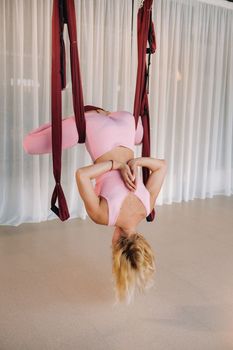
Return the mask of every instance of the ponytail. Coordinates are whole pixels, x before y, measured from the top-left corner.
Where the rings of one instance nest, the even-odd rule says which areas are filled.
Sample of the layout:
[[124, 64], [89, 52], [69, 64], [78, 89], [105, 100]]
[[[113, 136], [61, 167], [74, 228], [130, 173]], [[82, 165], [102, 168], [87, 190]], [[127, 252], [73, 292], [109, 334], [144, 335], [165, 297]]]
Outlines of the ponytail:
[[143, 293], [148, 289], [154, 285], [153, 277], [155, 270], [155, 261], [153, 252], [150, 245], [140, 233], [136, 233], [127, 237], [121, 236], [112, 246], [112, 273], [114, 278], [116, 302], [125, 302], [129, 304], [133, 301], [136, 291]]

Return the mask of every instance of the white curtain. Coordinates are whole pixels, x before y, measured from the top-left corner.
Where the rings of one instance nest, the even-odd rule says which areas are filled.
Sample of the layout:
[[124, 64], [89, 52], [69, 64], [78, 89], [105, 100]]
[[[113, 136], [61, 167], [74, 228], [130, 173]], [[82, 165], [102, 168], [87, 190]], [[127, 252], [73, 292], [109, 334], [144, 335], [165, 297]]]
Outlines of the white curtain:
[[[204, 198], [219, 194], [232, 195], [232, 174], [233, 154], [232, 139], [233, 117], [233, 5], [224, 1], [170, 0], [154, 0], [153, 9], [157, 46], [156, 52], [152, 57], [150, 75], [151, 147], [153, 157], [164, 158], [168, 161], [168, 173], [162, 190], [158, 199], [158, 205], [196, 198]], [[25, 153], [22, 146], [23, 137], [32, 129], [51, 120], [50, 104], [51, 26], [52, 1], [23, 0], [0, 0], [0, 7], [0, 147], [0, 223], [6, 225], [18, 225], [24, 222], [35, 222], [57, 218], [50, 208], [50, 200], [54, 184], [51, 155], [32, 156]], [[109, 110], [127, 110], [133, 113], [133, 107], [137, 62], [136, 20], [138, 1], [124, 0], [75, 0], [80, 61], [85, 104], [95, 104]], [[76, 169], [92, 162], [83, 144], [63, 152], [62, 161], [62, 184], [66, 197], [71, 217], [86, 217], [85, 209], [75, 184], [74, 174]], [[69, 59], [69, 43], [65, 25], [65, 33], [67, 60], [67, 87], [63, 93], [63, 116], [73, 115]], [[139, 146], [135, 155], [141, 155]]]
[[162, 0], [154, 2], [153, 16], [156, 27], [158, 49], [156, 52], [152, 67], [150, 103], [152, 120], [152, 155], [167, 158], [169, 169], [165, 185], [159, 199], [159, 203], [168, 203], [186, 201], [196, 198], [212, 197], [216, 194], [231, 195], [233, 190], [233, 143], [232, 139], [233, 131], [233, 4], [223, 1], [209, 1]]

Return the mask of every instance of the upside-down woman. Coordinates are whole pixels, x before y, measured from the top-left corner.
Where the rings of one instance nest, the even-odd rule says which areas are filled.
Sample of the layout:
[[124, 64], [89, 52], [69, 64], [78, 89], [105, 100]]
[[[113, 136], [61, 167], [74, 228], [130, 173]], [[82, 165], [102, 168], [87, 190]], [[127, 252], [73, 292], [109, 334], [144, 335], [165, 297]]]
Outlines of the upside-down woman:
[[[137, 225], [150, 214], [154, 207], [166, 174], [166, 163], [164, 159], [157, 159], [149, 157], [134, 158], [134, 152], [135, 144], [140, 144], [143, 136], [143, 130], [140, 118], [136, 131], [134, 117], [131, 113], [123, 111], [110, 113], [101, 109], [85, 112], [86, 128], [86, 146], [94, 164], [79, 168], [76, 172], [77, 185], [89, 217], [97, 224], [113, 226], [115, 227], [112, 239], [112, 272], [115, 278], [115, 284], [116, 300], [131, 303], [136, 290], [143, 292], [154, 284], [153, 276], [155, 271], [155, 259], [152, 249], [141, 233], [137, 233]], [[37, 129], [28, 135], [24, 141], [24, 147], [27, 152], [32, 154], [51, 153], [51, 127], [48, 123], [44, 128]], [[150, 168], [150, 175], [145, 186], [139, 171], [140, 166]], [[69, 141], [63, 136], [63, 149], [73, 145], [70, 136]], [[70, 134], [71, 119], [69, 119], [70, 126], [66, 127], [63, 119], [63, 135]], [[92, 183], [94, 178], [96, 182], [94, 188]], [[75, 125], [73, 125], [73, 131], [77, 132]], [[73, 117], [72, 122], [76, 124]], [[77, 143], [77, 136], [74, 142]]]

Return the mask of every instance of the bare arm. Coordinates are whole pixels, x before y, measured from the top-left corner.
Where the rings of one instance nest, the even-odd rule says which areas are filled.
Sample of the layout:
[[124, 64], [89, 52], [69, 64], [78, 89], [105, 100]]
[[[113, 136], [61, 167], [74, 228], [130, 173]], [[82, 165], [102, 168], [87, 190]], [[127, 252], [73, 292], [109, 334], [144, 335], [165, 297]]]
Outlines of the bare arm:
[[150, 157], [138, 157], [140, 158], [135, 158], [135, 159], [137, 166], [145, 167], [149, 168], [152, 172], [154, 172], [162, 168], [166, 165], [166, 163], [165, 159], [158, 159]]
[[163, 159], [158, 159], [150, 157], [138, 157], [140, 158], [136, 158], [129, 161], [128, 164], [134, 174], [136, 175], [136, 172], [137, 166], [146, 167], [150, 169], [151, 171], [150, 175], [146, 184], [146, 188], [147, 188], [151, 195], [152, 208], [153, 207], [157, 198], [163, 183], [167, 170], [167, 164], [165, 160]]
[[[112, 161], [106, 161], [96, 164], [87, 166], [80, 168], [76, 171], [76, 180], [79, 192], [83, 200], [88, 214], [92, 220], [96, 222], [100, 219], [101, 215], [100, 208], [100, 198], [96, 194], [93, 187], [91, 180], [104, 173], [110, 170], [112, 166]], [[123, 163], [118, 162], [114, 160], [113, 169], [121, 169]]]
[[128, 170], [128, 171], [131, 176], [130, 170], [127, 164], [114, 160], [113, 159], [113, 164], [111, 160], [107, 160], [109, 161], [106, 161], [87, 166], [80, 168], [76, 171], [76, 175], [84, 175], [90, 178], [91, 179], [93, 179], [104, 173], [108, 171], [112, 168], [112, 170], [118, 170], [123, 171], [124, 169]]

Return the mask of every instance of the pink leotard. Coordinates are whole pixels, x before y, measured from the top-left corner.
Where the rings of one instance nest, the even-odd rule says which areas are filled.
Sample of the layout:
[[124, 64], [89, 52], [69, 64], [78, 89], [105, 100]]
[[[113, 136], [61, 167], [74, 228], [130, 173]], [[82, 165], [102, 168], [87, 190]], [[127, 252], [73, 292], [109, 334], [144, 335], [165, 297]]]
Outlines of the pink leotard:
[[[134, 152], [135, 150], [135, 144], [139, 144], [142, 140], [143, 130], [140, 117], [136, 133], [135, 130], [135, 120], [133, 115], [128, 112], [114, 112], [107, 116], [97, 116], [94, 110], [86, 119], [86, 147], [94, 162], [99, 157], [117, 146], [123, 146], [129, 148]], [[99, 196], [103, 197], [107, 200], [109, 213], [108, 218], [108, 226], [114, 226], [117, 220], [121, 206], [125, 198], [131, 191], [126, 187], [122, 178], [121, 177], [119, 170], [113, 170], [105, 173], [96, 178], [95, 193]], [[143, 182], [141, 176], [138, 176], [137, 187], [133, 193], [138, 197], [145, 207], [147, 217], [150, 213], [150, 195]]]
[[[106, 116], [94, 111], [85, 113], [86, 129], [86, 147], [94, 163], [96, 159], [117, 146], [123, 146], [135, 151], [135, 144], [139, 144], [142, 142], [143, 130], [141, 118], [139, 118], [137, 129], [135, 131], [135, 121], [134, 117], [131, 113], [124, 111], [119, 111], [113, 112]], [[109, 226], [114, 226], [118, 217], [120, 209], [125, 198], [131, 191], [126, 187], [120, 174], [119, 170], [113, 170], [105, 173], [96, 178], [95, 190], [96, 195], [104, 197], [107, 201], [109, 214], [108, 223]], [[52, 153], [51, 127], [51, 123], [47, 123], [29, 133], [24, 139], [24, 148], [27, 153], [32, 154]], [[78, 135], [74, 117], [70, 117], [62, 119], [62, 147], [63, 149], [77, 145]], [[150, 213], [150, 195], [143, 182], [141, 176], [138, 176], [137, 187], [133, 193], [144, 203], [147, 217]]]
[[102, 155], [120, 145], [129, 148], [134, 152], [135, 145], [141, 142], [143, 134], [143, 128], [141, 123], [141, 119], [140, 117], [136, 133], [135, 132], [135, 121], [134, 116], [130, 113], [125, 111], [117, 112], [113, 112], [106, 116], [105, 115], [101, 115], [95, 111], [91, 111], [93, 112], [89, 112], [88, 117], [86, 117], [86, 147], [93, 161], [93, 162]]
[[[126, 196], [131, 192], [125, 185], [118, 170], [113, 170], [103, 174], [96, 178], [95, 192], [97, 196], [101, 196], [105, 198], [108, 204], [109, 215], [108, 216], [108, 225], [113, 227], [116, 223], [117, 219], [119, 215], [120, 209]], [[150, 194], [143, 182], [141, 176], [138, 175], [137, 181], [137, 185], [136, 189], [133, 193], [140, 199], [144, 206], [146, 211], [146, 216], [150, 215]]]

